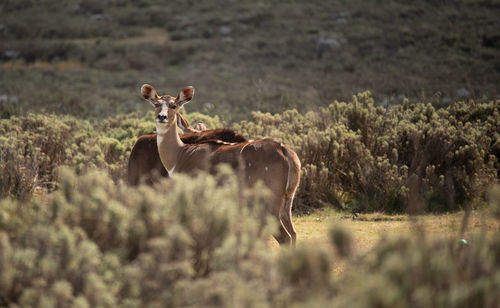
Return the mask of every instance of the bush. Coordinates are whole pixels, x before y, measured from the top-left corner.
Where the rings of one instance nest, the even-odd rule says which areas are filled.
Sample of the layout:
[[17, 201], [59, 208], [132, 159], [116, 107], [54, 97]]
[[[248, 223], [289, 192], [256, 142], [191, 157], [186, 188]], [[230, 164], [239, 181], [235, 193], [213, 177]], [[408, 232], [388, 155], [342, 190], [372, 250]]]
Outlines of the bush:
[[485, 190], [497, 179], [499, 162], [497, 152], [499, 120], [500, 101], [473, 103], [457, 102], [446, 108], [437, 110], [430, 104], [418, 103], [412, 104], [408, 103], [389, 109], [375, 106], [369, 93], [355, 95], [351, 103], [334, 103], [318, 111], [301, 114], [294, 110], [275, 115], [255, 113], [253, 122], [244, 121], [234, 126], [238, 131], [253, 138], [273, 136], [291, 146], [299, 154], [303, 168], [302, 183], [297, 194], [300, 208], [320, 207], [327, 203], [355, 211], [383, 211], [387, 212], [420, 211], [448, 211], [460, 208], [476, 199], [484, 197]]
[[0, 197], [10, 196], [23, 199], [28, 198], [38, 189], [53, 191], [57, 177], [57, 168], [62, 165], [71, 165], [79, 174], [94, 168], [101, 168], [108, 171], [116, 181], [125, 177], [127, 160], [132, 146], [137, 136], [146, 132], [150, 133], [154, 127], [154, 123], [146, 124], [134, 118], [118, 117], [94, 126], [89, 121], [81, 120], [69, 116], [59, 117], [53, 115], [29, 114], [24, 117], [13, 117], [9, 119], [0, 120], [0, 182]]
[[[351, 103], [335, 102], [327, 107], [303, 114], [293, 109], [277, 114], [253, 113], [254, 120], [232, 124], [236, 131], [251, 138], [274, 137], [293, 148], [299, 155], [302, 165], [301, 184], [297, 193], [296, 209], [303, 210], [331, 205], [353, 211], [411, 212], [456, 210], [484, 199], [487, 188], [498, 179], [498, 169], [500, 165], [500, 101], [457, 102], [446, 108], [436, 109], [428, 103], [407, 103], [390, 109], [374, 106], [373, 100], [367, 92], [354, 97]], [[63, 164], [71, 166], [79, 173], [93, 167], [106, 169], [114, 180], [124, 179], [130, 150], [138, 136], [155, 131], [152, 111], [144, 115], [137, 113], [116, 116], [105, 120], [89, 122], [67, 116], [59, 119], [54, 116], [32, 115], [0, 120], [0, 181], [3, 185], [1, 194], [18, 197], [31, 195], [37, 187], [52, 190], [57, 177], [56, 168]], [[185, 115], [192, 124], [200, 120], [210, 128], [222, 127], [220, 119], [196, 113]]]
[[[435, 306], [458, 307], [497, 307], [500, 303], [500, 297], [497, 291], [500, 286], [500, 238], [499, 233], [478, 235], [465, 243], [453, 237], [430, 240], [421, 230], [408, 237], [382, 238], [371, 251], [361, 255], [353, 251], [350, 234], [338, 226], [330, 231], [332, 247], [339, 253], [333, 255], [328, 246], [300, 246], [296, 249], [284, 249], [278, 257], [271, 256], [267, 241], [276, 226], [263, 208], [265, 195], [260, 188], [250, 191], [240, 191], [236, 178], [227, 168], [215, 177], [205, 174], [190, 178], [179, 174], [174, 181], [162, 182], [154, 187], [131, 187], [121, 184], [116, 185], [105, 173], [91, 172], [83, 176], [76, 176], [69, 168], [61, 169], [59, 190], [43, 198], [34, 198], [27, 202], [5, 199], [0, 202], [0, 305], [29, 307], [40, 306], [86, 307], [211, 306], [308, 307], [312, 306], [353, 307], [424, 307]], [[500, 224], [500, 186], [490, 193], [491, 213]], [[335, 262], [345, 262], [344, 274], [337, 276], [330, 270]]]
[[193, 112], [186, 115], [185, 114], [187, 121], [191, 124], [189, 125], [193, 126], [198, 122], [200, 122], [206, 125], [207, 129], [213, 129], [220, 128], [224, 127], [218, 116], [212, 117], [197, 112]]
[[0, 141], [0, 168], [1, 196], [8, 195], [23, 198], [27, 197], [38, 187], [52, 189], [57, 167], [68, 162], [70, 158], [75, 158], [75, 162], [86, 160], [90, 166], [98, 162], [88, 157], [83, 158], [84, 155], [88, 155], [92, 152], [83, 141], [87, 141], [91, 136], [89, 123], [83, 124], [68, 117], [55, 122], [50, 116], [38, 115], [30, 115], [22, 118], [15, 117], [8, 120], [1, 120], [0, 125], [0, 133], [2, 137]]
[[[218, 178], [205, 175], [190, 179], [181, 175], [174, 182], [162, 183], [155, 189], [147, 187], [131, 188], [124, 185], [116, 185], [105, 174], [93, 172], [79, 179], [68, 169], [62, 169], [60, 189], [44, 201], [34, 200], [24, 204], [8, 200], [0, 202], [0, 303], [10, 305], [33, 306], [39, 303], [61, 306], [85, 304], [92, 306], [140, 306], [164, 303], [168, 306], [232, 301], [224, 288], [215, 289], [198, 296], [198, 290], [219, 281], [226, 283], [235, 280], [242, 289], [256, 295], [265, 290], [254, 280], [270, 273], [267, 265], [270, 260], [265, 248], [267, 238], [275, 228], [263, 207], [263, 194], [239, 191], [236, 177], [224, 170]], [[253, 302], [253, 297], [245, 296], [245, 300]]]

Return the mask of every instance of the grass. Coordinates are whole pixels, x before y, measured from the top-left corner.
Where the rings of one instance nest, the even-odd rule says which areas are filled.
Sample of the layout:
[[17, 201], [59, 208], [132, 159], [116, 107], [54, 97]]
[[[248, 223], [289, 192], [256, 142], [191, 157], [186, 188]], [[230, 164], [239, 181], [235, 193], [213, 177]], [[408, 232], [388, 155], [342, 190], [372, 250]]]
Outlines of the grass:
[[[459, 240], [461, 225], [465, 212], [461, 211], [456, 213], [436, 215], [430, 214], [413, 217], [403, 215], [389, 216], [385, 215], [386, 220], [379, 220], [381, 214], [377, 213], [361, 215], [367, 220], [353, 220], [350, 218], [346, 219], [344, 213], [338, 212], [332, 209], [324, 209], [316, 212], [310, 215], [296, 217], [294, 220], [299, 238], [298, 242], [314, 242], [320, 244], [326, 244], [329, 240], [328, 235], [328, 231], [331, 226], [335, 224], [342, 224], [345, 228], [351, 232], [354, 238], [354, 249], [361, 253], [367, 251], [371, 248], [384, 236], [395, 236], [407, 233], [414, 232], [416, 228], [421, 227], [426, 230], [431, 237], [450, 236], [456, 236]], [[487, 210], [477, 210], [472, 212], [469, 221], [468, 227], [463, 237], [466, 238], [483, 231], [492, 231], [500, 227], [498, 223], [489, 218]]]
[[[458, 240], [465, 239], [471, 244], [470, 238], [484, 231], [487, 235], [500, 228], [500, 223], [489, 216], [489, 211], [485, 209], [472, 211], [468, 223], [465, 233], [461, 236], [461, 228], [465, 212], [463, 211], [445, 214], [429, 214], [412, 217], [405, 215], [384, 215], [379, 213], [365, 214], [360, 215], [360, 219], [353, 220], [352, 215], [326, 208], [307, 215], [293, 217], [298, 236], [297, 245], [318, 245], [330, 248], [329, 230], [334, 225], [341, 225], [351, 234], [353, 241], [353, 249], [355, 254], [365, 254], [382, 240], [412, 233], [422, 229], [426, 231], [426, 236], [430, 238], [454, 237]], [[331, 271], [339, 274], [343, 273], [345, 264], [339, 261]], [[278, 255], [280, 250], [275, 240], [269, 241]]]
[[[16, 96], [21, 112], [43, 109], [52, 112], [98, 117], [137, 110], [147, 110], [147, 105], [141, 103], [138, 89], [142, 83], [148, 82], [170, 93], [190, 83], [196, 87], [198, 104], [191, 105], [192, 110], [222, 116], [224, 121], [236, 121], [250, 118], [250, 111], [279, 112], [292, 107], [304, 111], [331, 103], [334, 99], [347, 100], [355, 93], [370, 89], [378, 103], [390, 105], [402, 102], [403, 98], [419, 99], [424, 97], [439, 105], [458, 99], [457, 90], [466, 90], [470, 97], [494, 96], [499, 91], [500, 59], [499, 6], [479, 1], [456, 2], [422, 1], [409, 3], [405, 1], [296, 1], [284, 4], [277, 1], [256, 2], [248, 0], [225, 4], [223, 8], [208, 1], [199, 1], [195, 5], [183, 1], [166, 2], [161, 5], [152, 0], [124, 5], [121, 1], [98, 2], [96, 6], [76, 5], [77, 1], [52, 0], [51, 5], [43, 6], [27, 0], [7, 1], [0, 16], [0, 72], [0, 95]], [[59, 96], [35, 93], [51, 87], [55, 83]], [[61, 109], [56, 102], [79, 106], [74, 108]], [[37, 94], [37, 106], [30, 104], [29, 99]], [[123, 108], [123, 100], [135, 102]], [[67, 71], [78, 70], [78, 77]], [[95, 19], [96, 14], [102, 14], [102, 19]], [[30, 77], [22, 72], [30, 69]], [[109, 93], [121, 94], [109, 98]]]

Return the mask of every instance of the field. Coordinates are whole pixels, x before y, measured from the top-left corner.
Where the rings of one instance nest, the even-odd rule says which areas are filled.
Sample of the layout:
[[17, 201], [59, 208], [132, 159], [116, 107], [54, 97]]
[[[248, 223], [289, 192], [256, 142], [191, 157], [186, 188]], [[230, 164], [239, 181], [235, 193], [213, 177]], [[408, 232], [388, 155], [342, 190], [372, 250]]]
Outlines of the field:
[[[137, 88], [147, 82], [170, 94], [189, 84], [196, 86], [198, 103], [188, 110], [221, 116], [226, 122], [250, 119], [252, 111], [277, 112], [295, 108], [302, 112], [330, 104], [333, 100], [348, 101], [354, 93], [371, 90], [377, 105], [390, 106], [400, 104], [405, 98], [429, 101], [437, 105], [446, 105], [458, 99], [493, 97], [499, 92], [500, 64], [500, 27], [498, 19], [500, 9], [495, 1], [360, 1], [270, 1], [258, 2], [246, 0], [235, 3], [227, 1], [199, 1], [194, 5], [185, 1], [144, 0], [133, 2], [118, 0], [101, 1], [49, 0], [38, 2], [27, 0], [5, 0], [0, 11], [0, 95], [7, 95], [0, 111], [5, 114], [18, 114], [30, 111], [42, 111], [97, 117], [147, 110], [147, 104], [141, 103]], [[36, 103], [30, 99], [36, 92]]]
[[[500, 307], [500, 111], [500, 2], [473, 0], [228, 1], [96, 0], [5, 0], [0, 3], [0, 307], [456, 307]], [[127, 163], [137, 137], [156, 131], [152, 106], [141, 97], [140, 86], [150, 83], [162, 94], [176, 95], [186, 84], [195, 86], [196, 97], [180, 111], [190, 123], [203, 122], [210, 129], [228, 127], [251, 139], [273, 137], [296, 151], [301, 163], [301, 183], [295, 195], [293, 217], [298, 236], [297, 247], [280, 247], [271, 235], [279, 230], [275, 218], [269, 216], [266, 188], [240, 188], [237, 176], [225, 166], [217, 173], [176, 174], [174, 178], [149, 185], [127, 185]]]
[[353, 249], [358, 253], [363, 254], [368, 252], [379, 242], [387, 238], [408, 235], [413, 232], [418, 232], [419, 229], [424, 230], [431, 239], [437, 239], [450, 236], [459, 239], [469, 239], [482, 232], [491, 235], [500, 227], [497, 221], [491, 218], [486, 210], [472, 211], [467, 226], [462, 234], [462, 225], [465, 212], [446, 214], [425, 215], [413, 217], [406, 215], [386, 215], [378, 213], [363, 214], [352, 220], [353, 215], [328, 209], [318, 211], [312, 214], [296, 217], [295, 222], [298, 234], [300, 234], [299, 243], [311, 243], [325, 246], [329, 244], [328, 231], [333, 225], [340, 225], [349, 230], [353, 238]]
[[[500, 228], [499, 222], [491, 218], [488, 212], [484, 210], [471, 212], [466, 225], [462, 231], [465, 213], [461, 212], [451, 214], [431, 215], [425, 215], [414, 217], [406, 215], [393, 215], [389, 216], [378, 213], [370, 214], [364, 214], [353, 219], [353, 215], [328, 209], [317, 211], [309, 215], [298, 216], [294, 220], [297, 231], [299, 245], [317, 245], [329, 249], [330, 240], [329, 229], [336, 225], [340, 225], [351, 233], [353, 254], [360, 255], [369, 254], [374, 247], [402, 235], [407, 236], [414, 232], [423, 232], [429, 241], [450, 238], [457, 241], [464, 239], [473, 239], [483, 234], [489, 237], [495, 236], [495, 232]], [[341, 276], [346, 269], [346, 262], [337, 259], [332, 265], [333, 276]], [[278, 257], [281, 250], [273, 238], [269, 243], [274, 250]]]

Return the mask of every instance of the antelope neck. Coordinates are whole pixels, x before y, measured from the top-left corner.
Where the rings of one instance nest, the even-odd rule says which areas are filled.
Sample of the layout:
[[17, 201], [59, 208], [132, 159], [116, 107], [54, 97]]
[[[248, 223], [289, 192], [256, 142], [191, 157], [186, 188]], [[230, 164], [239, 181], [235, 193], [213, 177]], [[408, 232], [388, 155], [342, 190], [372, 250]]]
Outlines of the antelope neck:
[[158, 150], [161, 161], [167, 172], [171, 175], [175, 169], [177, 158], [181, 149], [183, 148], [184, 144], [181, 140], [177, 132], [177, 120], [175, 114], [173, 121], [168, 121], [172, 124], [166, 128], [161, 126], [157, 122], [157, 142]]

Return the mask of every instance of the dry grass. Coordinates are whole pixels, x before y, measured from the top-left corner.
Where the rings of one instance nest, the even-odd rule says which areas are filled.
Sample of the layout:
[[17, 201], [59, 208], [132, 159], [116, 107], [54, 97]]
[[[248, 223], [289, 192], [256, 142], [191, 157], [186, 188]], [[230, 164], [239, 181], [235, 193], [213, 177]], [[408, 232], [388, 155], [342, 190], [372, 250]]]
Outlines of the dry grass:
[[324, 244], [328, 243], [328, 231], [330, 227], [337, 224], [341, 224], [352, 233], [354, 241], [354, 247], [357, 252], [362, 253], [373, 247], [382, 236], [391, 237], [410, 233], [421, 227], [425, 229], [430, 237], [454, 236], [458, 238], [467, 238], [482, 231], [490, 232], [500, 227], [499, 223], [488, 217], [488, 210], [478, 210], [472, 212], [469, 220], [468, 227], [464, 235], [460, 237], [460, 232], [463, 219], [465, 212], [459, 212], [451, 214], [447, 214], [435, 215], [431, 214], [419, 216], [410, 219], [407, 215], [386, 216], [380, 220], [381, 214], [377, 213], [369, 214], [363, 214], [364, 220], [353, 220], [347, 215], [330, 210], [322, 210], [311, 215], [298, 217], [294, 220], [299, 236], [299, 243], [304, 242], [316, 242], [319, 244]]
[[152, 43], [163, 44], [170, 40], [168, 34], [165, 29], [161, 28], [148, 28], [144, 30], [142, 35], [135, 37], [123, 39], [121, 41], [128, 43], [140, 44], [145, 43]]
[[[500, 41], [497, 23], [499, 8], [480, 1], [458, 1], [450, 3], [439, 1], [420, 1], [404, 3], [400, 1], [296, 1], [284, 5], [277, 1], [236, 1], [224, 5], [224, 11], [210, 1], [193, 4], [181, 1], [167, 2], [147, 1], [131, 2], [125, 6], [119, 1], [99, 1], [105, 20], [92, 20], [93, 12], [82, 10], [68, 14], [69, 4], [38, 6], [36, 1], [19, 0], [6, 3], [16, 3], [17, 10], [3, 9], [0, 15], [1, 24], [8, 30], [0, 31], [0, 63], [12, 60], [11, 51], [31, 63], [35, 61], [82, 61], [78, 76], [68, 78], [64, 71], [53, 70], [51, 75], [38, 78], [39, 68], [32, 66], [33, 73], [26, 76], [17, 73], [16, 66], [9, 65], [0, 81], [0, 91], [9, 96], [17, 95], [19, 88], [45, 89], [48, 83], [58, 82], [65, 95], [55, 98], [50, 95], [39, 95], [37, 107], [46, 107], [49, 112], [63, 113], [52, 102], [71, 103], [73, 92], [90, 93], [89, 104], [81, 103], [92, 116], [107, 116], [118, 112], [113, 108], [103, 108], [97, 112], [91, 112], [94, 105], [106, 105], [106, 100], [117, 106], [126, 97], [131, 100], [137, 97], [136, 86], [148, 81], [173, 89], [192, 83], [199, 89], [197, 100], [205, 103], [192, 106], [193, 110], [223, 117], [227, 121], [249, 120], [251, 111], [258, 110], [274, 113], [293, 108], [306, 112], [317, 106], [324, 106], [335, 100], [347, 100], [356, 93], [370, 89], [377, 103], [397, 106], [406, 96], [413, 101], [423, 98], [435, 104], [444, 104], [468, 96], [458, 93], [469, 93], [473, 99], [498, 94]], [[100, 87], [90, 88], [88, 80], [96, 80], [97, 74]], [[23, 107], [34, 110], [27, 102]], [[107, 94], [121, 92], [114, 97]]]
[[[112, 39], [102, 38], [86, 38], [64, 39], [39, 39], [39, 43], [72, 43], [82, 45], [95, 45], [97, 41], [105, 40], [108, 41], [112, 41], [117, 44], [144, 44], [148, 43], [165, 44], [169, 39], [168, 34], [164, 29], [152, 27], [154, 28], [148, 28], [143, 31], [142, 35], [129, 38]], [[44, 70], [65, 71], [82, 70], [87, 67], [87, 64], [76, 60], [48, 61], [37, 60], [32, 63], [26, 63], [26, 61], [18, 59], [5, 61], [0, 63], [0, 71], [12, 71], [37, 69]]]
[[[352, 215], [335, 211], [331, 209], [323, 209], [310, 215], [294, 217], [294, 221], [298, 236], [297, 244], [318, 245], [329, 247], [330, 240], [328, 234], [331, 227], [340, 224], [349, 231], [353, 239], [353, 246], [355, 254], [364, 254], [376, 245], [380, 240], [416, 232], [421, 228], [425, 230], [428, 238], [454, 237], [458, 240], [463, 238], [469, 241], [472, 236], [481, 232], [488, 234], [499, 228], [500, 224], [489, 216], [488, 210], [476, 210], [471, 213], [465, 233], [461, 235], [461, 229], [465, 212], [461, 211], [456, 213], [435, 215], [431, 214], [412, 217], [405, 215], [384, 215], [379, 213], [365, 214], [360, 215], [358, 219], [353, 220]], [[344, 263], [337, 263], [332, 272], [341, 274], [344, 269]], [[272, 246], [278, 253], [279, 249], [276, 241], [272, 240]]]
[[12, 61], [7, 61], [0, 64], [0, 71], [12, 71], [25, 70], [38, 69], [48, 71], [46, 70], [63, 71], [71, 71], [80, 70], [84, 69], [84, 65], [77, 61], [72, 60], [64, 61], [53, 62], [41, 61], [38, 60], [33, 63], [27, 63], [22, 60], [10, 60]]

